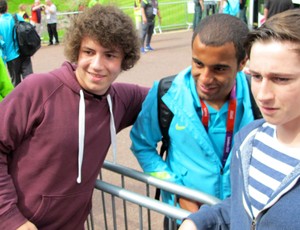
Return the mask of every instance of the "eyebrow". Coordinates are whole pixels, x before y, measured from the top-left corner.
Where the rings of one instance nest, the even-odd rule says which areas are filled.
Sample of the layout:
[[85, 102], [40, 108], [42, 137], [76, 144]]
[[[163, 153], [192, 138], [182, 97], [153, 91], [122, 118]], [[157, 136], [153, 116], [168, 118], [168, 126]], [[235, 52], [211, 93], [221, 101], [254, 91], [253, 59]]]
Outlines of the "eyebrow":
[[[211, 65], [214, 67], [223, 68], [230, 68], [230, 66], [229, 65], [221, 64], [220, 64]], [[198, 64], [202, 65], [204, 63], [199, 60], [199, 59], [192, 57], [193, 63], [194, 61], [197, 65]]]
[[198, 64], [203, 64], [201, 61], [196, 58], [192, 57], [193, 62], [197, 63]]
[[[291, 73], [272, 72], [269, 72], [264, 74], [265, 75], [268, 77], [292, 77], [295, 75]], [[249, 69], [250, 74], [259, 75], [263, 76], [262, 75], [262, 73], [260, 72], [258, 72], [254, 70]]]

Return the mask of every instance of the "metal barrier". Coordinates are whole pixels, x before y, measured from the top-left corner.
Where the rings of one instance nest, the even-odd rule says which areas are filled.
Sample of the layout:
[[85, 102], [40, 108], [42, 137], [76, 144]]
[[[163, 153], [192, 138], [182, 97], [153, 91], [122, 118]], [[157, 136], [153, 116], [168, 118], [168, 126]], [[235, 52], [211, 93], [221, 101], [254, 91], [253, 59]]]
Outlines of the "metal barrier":
[[[188, 211], [162, 202], [154, 199], [153, 191], [158, 188], [168, 191], [178, 196], [182, 196], [207, 204], [212, 205], [217, 203], [221, 200], [201, 192], [190, 189], [170, 182], [158, 179], [133, 169], [128, 168], [124, 166], [105, 161], [99, 180], [96, 181], [95, 188], [95, 194], [94, 199], [98, 197], [98, 203], [96, 207], [98, 210], [98, 215], [91, 215], [87, 222], [87, 229], [112, 229], [116, 230], [120, 228], [123, 229], [162, 229], [164, 217], [167, 216], [170, 218], [169, 223], [169, 229], [176, 229], [176, 219], [181, 220], [190, 214]], [[93, 210], [95, 210], [95, 205], [93, 204]], [[119, 180], [115, 179], [119, 176]]]

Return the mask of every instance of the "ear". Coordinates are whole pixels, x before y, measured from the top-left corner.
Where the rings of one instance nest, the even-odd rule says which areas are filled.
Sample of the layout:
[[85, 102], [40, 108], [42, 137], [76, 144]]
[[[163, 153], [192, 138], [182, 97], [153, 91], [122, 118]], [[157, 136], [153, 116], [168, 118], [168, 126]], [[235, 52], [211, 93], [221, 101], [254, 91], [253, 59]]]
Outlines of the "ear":
[[248, 61], [248, 57], [247, 56], [240, 62], [239, 66], [238, 70], [239, 68], [239, 71], [242, 71], [246, 65], [247, 61]]

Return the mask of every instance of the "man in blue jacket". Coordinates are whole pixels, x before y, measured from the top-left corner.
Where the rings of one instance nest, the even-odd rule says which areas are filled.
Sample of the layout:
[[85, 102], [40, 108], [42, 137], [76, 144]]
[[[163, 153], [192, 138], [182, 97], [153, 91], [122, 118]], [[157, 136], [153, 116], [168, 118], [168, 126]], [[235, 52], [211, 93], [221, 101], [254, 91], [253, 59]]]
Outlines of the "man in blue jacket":
[[[16, 37], [16, 33], [14, 29], [15, 22], [12, 15], [6, 11], [8, 7], [6, 0], [0, 0], [0, 35], [5, 43], [5, 46], [3, 50], [4, 61], [6, 62], [7, 66], [13, 85], [16, 86], [20, 83], [22, 79], [33, 72], [32, 68], [31, 57], [29, 56], [24, 56], [19, 54], [19, 48]], [[21, 21], [25, 21], [21, 16], [17, 14], [18, 20]]]
[[[161, 141], [162, 134], [158, 122], [157, 93], [159, 82], [155, 82], [144, 102], [142, 110], [130, 133], [132, 144], [131, 148], [143, 170], [151, 175], [210, 194], [221, 199], [227, 198], [230, 194], [229, 163], [233, 135], [242, 127], [254, 120], [249, 92], [249, 88], [245, 74], [242, 72], [247, 60], [243, 44], [248, 32], [246, 24], [236, 17], [226, 14], [216, 14], [207, 17], [201, 21], [193, 34], [192, 41], [192, 65], [179, 73], [173, 81], [171, 86], [162, 99], [165, 104], [174, 114], [169, 130], [170, 141], [168, 149], [168, 158], [164, 161], [156, 151], [157, 143]], [[200, 204], [182, 197], [178, 200], [181, 207], [193, 212], [198, 210]], [[174, 196], [166, 192], [162, 192], [163, 201], [170, 204], [174, 205]]]

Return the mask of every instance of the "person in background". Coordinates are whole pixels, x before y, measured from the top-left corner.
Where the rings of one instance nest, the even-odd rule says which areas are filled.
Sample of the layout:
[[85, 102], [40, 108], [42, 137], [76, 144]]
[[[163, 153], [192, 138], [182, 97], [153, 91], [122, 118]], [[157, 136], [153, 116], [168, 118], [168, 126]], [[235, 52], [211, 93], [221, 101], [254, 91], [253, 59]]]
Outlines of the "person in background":
[[27, 8], [25, 4], [20, 4], [19, 6], [19, 10], [18, 14], [25, 20], [23, 21], [29, 22], [30, 20], [29, 16], [26, 11], [26, 7]]
[[222, 13], [229, 14], [233, 16], [238, 16], [239, 11], [240, 7], [240, 0], [221, 0], [220, 5], [220, 9]]
[[195, 31], [195, 29], [201, 20], [202, 18], [202, 12], [204, 12], [204, 4], [203, 0], [194, 0], [194, 10], [193, 27], [193, 31]]
[[[9, 13], [7, 11], [8, 8], [6, 0], [0, 0], [0, 36], [5, 44], [5, 48], [3, 49], [3, 53], [4, 61], [6, 62], [9, 74], [12, 82], [15, 87], [27, 76], [33, 72], [31, 58], [30, 56], [24, 56], [19, 54], [19, 48], [18, 43], [16, 37], [16, 33], [14, 29], [15, 22], [14, 21], [13, 16]], [[20, 15], [16, 14], [19, 21], [25, 21]]]
[[136, 26], [136, 30], [137, 30], [139, 34], [141, 34], [142, 28], [142, 22], [141, 5], [141, 0], [134, 0], [134, 13]]
[[84, 223], [91, 209], [95, 181], [111, 144], [115, 147], [116, 133], [133, 124], [140, 110], [148, 88], [126, 83], [113, 83], [122, 71], [126, 71], [134, 66], [140, 57], [140, 42], [131, 18], [118, 8], [113, 6], [94, 5], [72, 19], [65, 35], [65, 55], [69, 60], [57, 69], [47, 73], [33, 74], [27, 78], [7, 96], [0, 104], [0, 189], [0, 230], [7, 230], [15, 229], [20, 230], [70, 229], [79, 230], [84, 229]]
[[246, 24], [248, 23], [247, 20], [246, 11], [247, 13], [247, 0], [240, 0], [239, 14], [239, 18], [245, 22]]
[[205, 3], [206, 12], [206, 16], [208, 16], [212, 14], [215, 14], [216, 12], [216, 10], [218, 2], [214, 0], [210, 0], [212, 1], [207, 1], [206, 5]]
[[89, 9], [90, 8], [97, 4], [103, 4], [103, 0], [90, 0], [88, 4]]
[[42, 13], [45, 8], [45, 5], [41, 4], [40, 1], [41, 0], [34, 0], [34, 3], [31, 8], [31, 19], [30, 21], [32, 25], [34, 25], [36, 30], [40, 37], [42, 37], [42, 23], [41, 25], [42, 19]]
[[[141, 0], [141, 4], [142, 24], [142, 28], [141, 49], [141, 53], [143, 53], [154, 50], [150, 45], [155, 26], [155, 21], [156, 15], [157, 15], [159, 19], [159, 23], [161, 23], [161, 17], [158, 5], [158, 1], [156, 0]], [[146, 45], [144, 48], [145, 41], [146, 39]]]
[[258, 120], [243, 128], [235, 137], [235, 145], [232, 152], [231, 170], [231, 183], [232, 193], [231, 197], [214, 206], [203, 205], [198, 212], [190, 215], [183, 223], [179, 230], [233, 229], [231, 230], [250, 229], [270, 230], [277, 229], [299, 229], [300, 223], [299, 195], [300, 191], [300, 185], [299, 181], [300, 175], [300, 99], [300, 9], [293, 9], [274, 15], [256, 30], [251, 31], [246, 41], [246, 47], [250, 62], [249, 68], [252, 78], [251, 88], [255, 99], [260, 109], [264, 119]]
[[[130, 133], [132, 144], [131, 149], [144, 172], [158, 178], [163, 179], [224, 199], [231, 194], [229, 173], [230, 153], [233, 135], [244, 126], [254, 120], [248, 84], [245, 75], [242, 71], [247, 61], [246, 53], [243, 44], [248, 33], [248, 26], [238, 18], [227, 14], [214, 14], [201, 20], [192, 36], [192, 65], [178, 74], [173, 81], [169, 89], [161, 99], [174, 115], [171, 122], [168, 133], [170, 138], [167, 157], [164, 161], [157, 152], [157, 144], [161, 141], [162, 135], [158, 120], [158, 82], [155, 82], [143, 104], [142, 109]], [[201, 204], [184, 197], [179, 197], [178, 201], [181, 208], [194, 212], [198, 210]], [[161, 194], [163, 202], [175, 205], [174, 195], [162, 190]]]
[[0, 103], [3, 99], [3, 98], [7, 96], [14, 88], [7, 71], [7, 69], [4, 63], [3, 58], [3, 52], [2, 50], [4, 46], [4, 41], [0, 39]]
[[[55, 5], [56, 4], [53, 4], [51, 0], [45, 0], [45, 11], [47, 23], [47, 28], [49, 37], [49, 41], [48, 46], [54, 45], [52, 44], [58, 45], [59, 43], [59, 41], [57, 29], [57, 9]], [[55, 38], [55, 43], [54, 43], [53, 38]]]
[[293, 4], [292, 0], [265, 0], [264, 7], [264, 19], [266, 20], [272, 16], [276, 14], [293, 8]]

